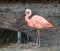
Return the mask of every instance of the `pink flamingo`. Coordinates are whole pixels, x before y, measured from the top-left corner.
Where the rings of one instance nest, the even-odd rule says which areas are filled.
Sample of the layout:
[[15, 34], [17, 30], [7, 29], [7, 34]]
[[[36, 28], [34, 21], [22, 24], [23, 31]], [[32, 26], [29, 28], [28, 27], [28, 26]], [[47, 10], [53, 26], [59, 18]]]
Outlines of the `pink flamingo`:
[[28, 18], [32, 15], [32, 11], [30, 9], [26, 9], [25, 11], [26, 17], [25, 15], [25, 20], [28, 26], [32, 28], [36, 28], [38, 32], [37, 37], [36, 46], [34, 47], [39, 48], [40, 46], [40, 34], [39, 29], [45, 28], [48, 27], [53, 27], [53, 25], [44, 18], [41, 16], [35, 15], [31, 17], [33, 18]]

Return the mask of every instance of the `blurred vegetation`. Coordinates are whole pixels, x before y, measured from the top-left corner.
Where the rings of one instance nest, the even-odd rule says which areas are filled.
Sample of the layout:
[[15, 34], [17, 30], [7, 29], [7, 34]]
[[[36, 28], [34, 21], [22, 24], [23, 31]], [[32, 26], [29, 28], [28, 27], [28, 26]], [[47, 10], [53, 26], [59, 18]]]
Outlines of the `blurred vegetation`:
[[60, 3], [60, 0], [0, 0], [0, 3], [18, 3], [16, 2], [21, 3], [19, 2], [24, 3]]

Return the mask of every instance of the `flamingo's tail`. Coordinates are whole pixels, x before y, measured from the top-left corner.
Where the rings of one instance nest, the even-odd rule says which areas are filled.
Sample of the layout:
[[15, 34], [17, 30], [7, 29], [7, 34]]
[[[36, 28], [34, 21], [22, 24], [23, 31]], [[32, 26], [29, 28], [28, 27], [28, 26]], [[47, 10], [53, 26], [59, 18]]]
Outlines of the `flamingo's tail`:
[[53, 26], [50, 22], [49, 24], [48, 22], [47, 27], [53, 27]]

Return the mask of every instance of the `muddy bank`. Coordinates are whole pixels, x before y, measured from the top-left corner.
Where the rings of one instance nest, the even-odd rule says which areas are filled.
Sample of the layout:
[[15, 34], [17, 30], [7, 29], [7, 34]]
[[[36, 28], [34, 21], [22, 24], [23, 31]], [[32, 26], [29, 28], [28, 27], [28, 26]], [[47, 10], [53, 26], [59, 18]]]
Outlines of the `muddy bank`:
[[46, 47], [34, 48], [34, 43], [31, 43], [31, 42], [27, 44], [15, 44], [7, 47], [1, 48], [0, 47], [0, 51], [60, 51], [60, 46], [58, 46]]

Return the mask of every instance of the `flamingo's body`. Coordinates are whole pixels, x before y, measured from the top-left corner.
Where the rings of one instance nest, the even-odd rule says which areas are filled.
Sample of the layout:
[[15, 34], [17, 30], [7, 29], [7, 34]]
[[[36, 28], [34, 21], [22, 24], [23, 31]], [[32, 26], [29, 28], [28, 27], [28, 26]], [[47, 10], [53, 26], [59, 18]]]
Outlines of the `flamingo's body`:
[[[27, 23], [27, 25], [33, 28], [39, 29], [49, 27], [53, 27], [53, 25], [44, 18], [41, 16], [35, 15], [31, 18], [28, 17], [30, 17], [32, 13], [30, 9], [26, 9], [25, 11], [26, 17], [25, 15], [25, 20]], [[39, 32], [38, 30], [38, 34], [41, 34]]]
[[30, 26], [30, 27], [39, 29], [47, 27], [52, 27], [52, 24], [48, 22], [45, 18], [44, 18], [40, 16], [36, 15], [32, 17], [28, 23], [27, 21], [28, 26]]

